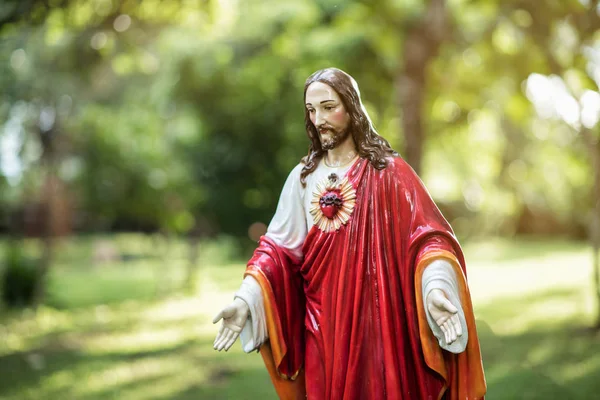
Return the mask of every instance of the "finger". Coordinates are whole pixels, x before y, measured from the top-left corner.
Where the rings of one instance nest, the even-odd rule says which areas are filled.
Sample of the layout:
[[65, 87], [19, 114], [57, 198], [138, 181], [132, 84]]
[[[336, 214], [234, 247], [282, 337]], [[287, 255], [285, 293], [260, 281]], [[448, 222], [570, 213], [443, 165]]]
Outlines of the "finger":
[[224, 350], [227, 352], [233, 344], [235, 341], [235, 335], [229, 339], [228, 340], [224, 345]]
[[462, 336], [463, 333], [462, 328], [458, 315], [454, 315], [451, 319], [456, 331], [458, 337]]
[[214, 342], [213, 343], [214, 346], [222, 335], [225, 328], [225, 323], [223, 322], [220, 326], [219, 330]]
[[223, 310], [217, 314], [213, 319], [213, 324], [215, 324], [220, 320], [223, 318]]
[[446, 330], [444, 323], [438, 325], [443, 332], [444, 332], [445, 334]]
[[450, 339], [450, 343], [453, 343], [456, 339], [456, 332], [454, 326], [450, 320], [447, 322], [448, 326], [449, 333]]
[[218, 346], [223, 339], [223, 334], [219, 334], [215, 340], [215, 342], [213, 344], [213, 349], [217, 350], [218, 348]]
[[442, 326], [442, 330], [443, 330], [445, 337], [445, 341], [447, 345], [449, 341], [449, 335], [448, 328], [446, 323], [445, 322]]
[[234, 332], [233, 336], [232, 337], [226, 345], [225, 348], [226, 351], [228, 351], [235, 342], [239, 335], [238, 333]]
[[231, 304], [222, 309], [213, 320], [213, 324], [217, 322], [221, 319], [226, 319], [234, 315], [236, 310], [235, 306]]
[[227, 335], [225, 340], [224, 340], [222, 345], [222, 349], [228, 350], [228, 345], [231, 339], [235, 334], [236, 333], [231, 330], [230, 329], [228, 334], [229, 335]]
[[439, 326], [443, 333], [446, 341], [447, 343], [447, 332], [446, 328], [444, 324], [443, 324], [439, 325]]
[[216, 336], [215, 340], [213, 342], [213, 348], [217, 349], [216, 348], [216, 346], [218, 342], [222, 337], [221, 335], [222, 335], [220, 331]]
[[446, 329], [444, 324], [445, 333], [444, 331], [444, 339], [446, 339], [446, 343], [447, 345], [450, 340], [450, 333], [447, 328]]
[[227, 328], [224, 333], [223, 338], [218, 345], [218, 346], [217, 350], [220, 351], [224, 348], [225, 344], [226, 344], [231, 333], [231, 329]]
[[443, 302], [443, 307], [449, 312], [454, 314], [458, 312], [458, 310], [448, 299], [444, 299]]
[[454, 342], [456, 341], [458, 336], [456, 330], [456, 329], [452, 321], [449, 321], [449, 326], [451, 327], [452, 331], [452, 342]]
[[214, 345], [214, 348], [219, 351], [222, 349], [222, 345], [225, 341], [228, 333], [229, 333], [229, 329], [227, 328], [225, 328], [225, 329], [221, 335], [218, 342]]
[[223, 319], [224, 318], [228, 318], [234, 315], [236, 311], [236, 307], [232, 304], [231, 304], [227, 306], [222, 310]]
[[447, 316], [443, 316], [439, 318], [436, 322], [437, 325], [439, 326], [443, 325], [447, 320], [448, 318]]
[[449, 344], [451, 344], [453, 340], [452, 339], [452, 327], [448, 320], [444, 325], [446, 328], [447, 335], [447, 339], [446, 343]]

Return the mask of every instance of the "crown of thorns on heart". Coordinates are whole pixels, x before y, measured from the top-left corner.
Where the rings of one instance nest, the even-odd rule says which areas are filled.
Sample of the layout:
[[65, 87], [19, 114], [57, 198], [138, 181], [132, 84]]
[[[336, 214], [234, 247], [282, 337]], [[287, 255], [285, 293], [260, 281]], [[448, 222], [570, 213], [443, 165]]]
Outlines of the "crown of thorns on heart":
[[318, 184], [316, 190], [313, 194], [310, 212], [317, 227], [325, 232], [329, 232], [337, 230], [348, 222], [349, 218], [353, 211], [355, 203], [356, 195], [355, 191], [349, 181], [345, 178], [340, 182], [339, 178], [336, 174], [332, 173], [328, 177]]

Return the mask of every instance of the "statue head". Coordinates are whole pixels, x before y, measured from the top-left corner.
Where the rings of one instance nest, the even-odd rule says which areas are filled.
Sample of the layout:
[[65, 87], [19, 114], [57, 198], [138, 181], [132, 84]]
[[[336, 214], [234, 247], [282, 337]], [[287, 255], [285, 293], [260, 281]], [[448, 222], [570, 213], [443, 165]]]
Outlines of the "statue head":
[[324, 83], [316, 81], [312, 83], [306, 88], [305, 95], [305, 104], [310, 122], [310, 128], [316, 130], [320, 140], [321, 148], [325, 151], [333, 149], [349, 139], [350, 131], [350, 116], [343, 102], [337, 92], [330, 86]]
[[[387, 165], [386, 157], [397, 155], [386, 140], [377, 133], [362, 103], [358, 86], [355, 80], [348, 74], [338, 68], [327, 68], [315, 72], [307, 79], [304, 87], [305, 119], [305, 124], [310, 143], [308, 155], [303, 158], [304, 165], [301, 175], [301, 182], [305, 186], [307, 176], [315, 170], [326, 151], [330, 150], [345, 140], [348, 135], [352, 135], [360, 157], [365, 158], [377, 169], [384, 169]], [[342, 105], [332, 112], [335, 116], [325, 122], [316, 119], [314, 111], [316, 104], [307, 104], [307, 91], [329, 91], [333, 97], [331, 105], [336, 105], [338, 98]]]

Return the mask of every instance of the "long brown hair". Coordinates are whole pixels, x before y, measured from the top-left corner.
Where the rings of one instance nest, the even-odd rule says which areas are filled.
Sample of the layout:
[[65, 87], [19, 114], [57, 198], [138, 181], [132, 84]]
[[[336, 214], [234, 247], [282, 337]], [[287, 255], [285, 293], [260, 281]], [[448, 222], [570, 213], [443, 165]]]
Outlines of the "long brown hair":
[[[315, 72], [307, 79], [304, 88], [304, 97], [306, 101], [306, 93], [309, 86], [314, 82], [319, 82], [329, 85], [338, 93], [344, 106], [350, 117], [349, 129], [356, 145], [360, 157], [368, 159], [373, 167], [380, 170], [387, 166], [386, 157], [398, 155], [384, 138], [377, 133], [361, 101], [358, 86], [353, 78], [345, 72], [336, 68], [327, 68]], [[302, 158], [304, 165], [300, 177], [302, 185], [306, 187], [306, 177], [316, 169], [325, 152], [322, 148], [317, 129], [311, 121], [308, 111], [305, 106], [305, 125], [307, 134], [310, 140], [308, 155]]]

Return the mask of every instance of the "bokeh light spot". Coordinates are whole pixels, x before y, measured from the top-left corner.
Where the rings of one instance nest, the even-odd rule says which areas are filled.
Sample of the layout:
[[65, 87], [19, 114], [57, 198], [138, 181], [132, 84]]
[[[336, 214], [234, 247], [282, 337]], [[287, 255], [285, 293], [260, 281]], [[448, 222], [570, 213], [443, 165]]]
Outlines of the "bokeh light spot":
[[107, 35], [103, 32], [99, 32], [95, 34], [91, 37], [90, 43], [91, 47], [95, 49], [95, 50], [99, 50], [103, 48], [106, 44], [108, 39]]
[[115, 18], [113, 25], [114, 29], [118, 32], [123, 32], [130, 28], [131, 22], [131, 18], [126, 14], [122, 14]]
[[452, 122], [456, 120], [460, 115], [460, 108], [457, 103], [456, 103], [452, 101], [447, 101], [442, 105], [441, 109], [441, 113], [444, 120], [448, 122]]
[[56, 117], [56, 113], [54, 108], [49, 106], [43, 108], [40, 113], [39, 122], [39, 126], [42, 131], [46, 132], [52, 129], [55, 123]]
[[600, 93], [590, 90], [585, 91], [580, 100], [582, 106], [581, 117], [581, 122], [586, 128], [591, 129], [597, 124], [600, 118]]
[[15, 70], [17, 70], [21, 68], [24, 64], [26, 60], [26, 52], [22, 49], [18, 49], [14, 51], [13, 51], [11, 55], [10, 61], [11, 67]]
[[531, 26], [532, 22], [532, 18], [531, 14], [527, 11], [522, 9], [519, 9], [514, 11], [513, 16], [515, 21], [519, 26], [524, 27], [526, 28]]
[[524, 182], [527, 177], [527, 166], [525, 162], [521, 159], [517, 159], [510, 163], [508, 167], [508, 174], [514, 181], [519, 182]]
[[158, 190], [163, 188], [167, 185], [168, 179], [168, 175], [164, 170], [159, 168], [155, 168], [149, 173], [148, 178], [148, 184], [153, 188]]
[[140, 62], [140, 68], [143, 73], [150, 74], [156, 73], [160, 66], [160, 60], [154, 55], [148, 52], [147, 52], [142, 55]]
[[463, 62], [468, 66], [474, 68], [478, 67], [481, 63], [482, 60], [480, 55], [479, 54], [475, 49], [470, 48], [465, 50], [462, 54]]
[[463, 186], [463, 195], [465, 200], [465, 204], [468, 209], [475, 212], [480, 210], [483, 204], [485, 195], [483, 189], [479, 183], [475, 181], [471, 181]]
[[264, 235], [267, 231], [267, 227], [264, 223], [260, 222], [256, 222], [252, 224], [251, 224], [249, 228], [248, 229], [248, 234], [249, 238], [253, 241], [258, 241], [262, 235]]

